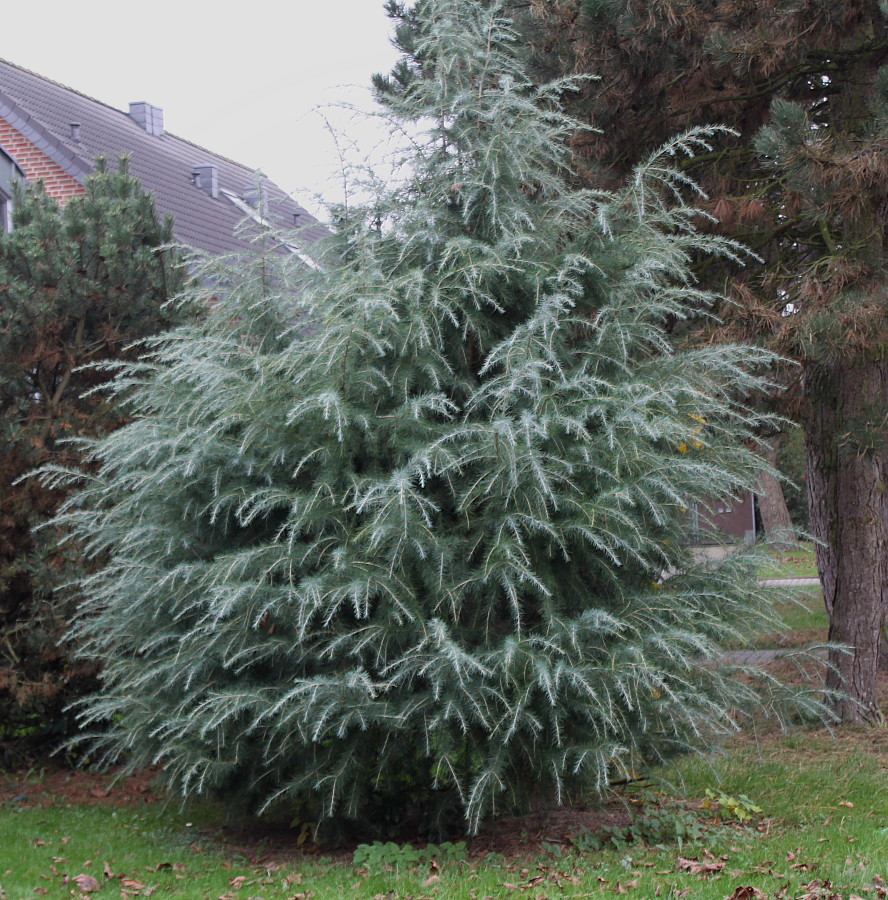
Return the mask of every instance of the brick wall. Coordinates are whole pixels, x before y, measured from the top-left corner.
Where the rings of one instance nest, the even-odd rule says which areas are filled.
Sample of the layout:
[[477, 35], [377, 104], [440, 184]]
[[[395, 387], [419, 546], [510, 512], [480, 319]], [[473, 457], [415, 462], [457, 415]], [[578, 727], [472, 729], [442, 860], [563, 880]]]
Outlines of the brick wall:
[[46, 194], [60, 200], [85, 192], [83, 186], [0, 117], [0, 145], [6, 153], [14, 159], [24, 172], [29, 181], [43, 180]]

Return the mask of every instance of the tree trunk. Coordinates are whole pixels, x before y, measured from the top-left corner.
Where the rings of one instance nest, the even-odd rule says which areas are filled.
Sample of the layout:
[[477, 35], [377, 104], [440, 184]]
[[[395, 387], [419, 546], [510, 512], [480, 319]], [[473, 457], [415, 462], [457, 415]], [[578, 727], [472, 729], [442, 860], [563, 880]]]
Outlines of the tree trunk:
[[795, 545], [795, 530], [786, 503], [781, 482], [769, 470], [775, 468], [780, 439], [780, 435], [775, 435], [759, 448], [758, 452], [768, 464], [769, 468], [760, 470], [757, 476], [756, 497], [766, 538], [770, 545], [778, 549], [789, 549]]
[[830, 624], [829, 639], [849, 646], [850, 655], [831, 650], [829, 660], [833, 669], [827, 673], [827, 687], [847, 692], [848, 698], [834, 701], [834, 710], [842, 721], [876, 721], [880, 719], [876, 679], [884, 604], [888, 595], [886, 529], [886, 510], [884, 431], [884, 400], [888, 386], [888, 365], [882, 360], [856, 360], [847, 363], [807, 364], [804, 371], [804, 391], [809, 410], [805, 427], [808, 474], [808, 491], [813, 535], [825, 544], [816, 548], [817, 562]]

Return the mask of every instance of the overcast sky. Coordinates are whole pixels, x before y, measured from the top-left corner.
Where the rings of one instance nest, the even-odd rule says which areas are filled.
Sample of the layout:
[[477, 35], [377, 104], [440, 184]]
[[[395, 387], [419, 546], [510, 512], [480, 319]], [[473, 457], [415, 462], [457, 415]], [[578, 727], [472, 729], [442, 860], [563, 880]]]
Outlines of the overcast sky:
[[303, 202], [308, 190], [338, 200], [339, 180], [328, 178], [337, 168], [335, 145], [315, 107], [327, 107], [326, 114], [350, 139], [368, 147], [379, 141], [372, 128], [331, 107], [342, 102], [372, 109], [368, 89], [371, 73], [388, 70], [397, 57], [390, 43], [391, 23], [383, 12], [383, 0], [242, 0], [234, 5], [192, 0], [45, 0], [40, 4], [3, 2], [0, 56], [125, 111], [131, 101], [147, 101], [163, 108], [167, 130], [264, 173]]

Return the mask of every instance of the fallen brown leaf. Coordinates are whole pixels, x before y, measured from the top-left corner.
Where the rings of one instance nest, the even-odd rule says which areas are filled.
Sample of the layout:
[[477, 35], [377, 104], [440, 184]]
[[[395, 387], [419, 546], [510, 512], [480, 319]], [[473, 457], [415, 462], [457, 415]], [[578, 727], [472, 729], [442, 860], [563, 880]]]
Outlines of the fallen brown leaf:
[[707, 862], [702, 862], [696, 858], [687, 858], [679, 856], [676, 861], [676, 871], [686, 871], [690, 874], [694, 875], [707, 874], [721, 871], [727, 863], [723, 860]]
[[86, 893], [97, 891], [101, 889], [101, 885], [96, 878], [90, 875], [81, 873], [73, 877], [73, 881], [81, 892]]
[[737, 886], [729, 896], [724, 898], [724, 900], [765, 900], [766, 895], [761, 891], [753, 886], [749, 885]]

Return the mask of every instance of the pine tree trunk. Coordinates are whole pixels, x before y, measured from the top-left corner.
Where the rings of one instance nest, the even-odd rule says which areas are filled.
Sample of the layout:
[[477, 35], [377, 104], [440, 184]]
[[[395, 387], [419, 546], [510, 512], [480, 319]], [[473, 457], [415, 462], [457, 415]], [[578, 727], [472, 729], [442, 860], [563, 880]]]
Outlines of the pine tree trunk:
[[[761, 469], [757, 476], [756, 498], [766, 538], [771, 545], [778, 549], [788, 549], [795, 545], [795, 530], [786, 503], [781, 482], [767, 469]], [[771, 468], [775, 468], [780, 438], [777, 434], [765, 444], [758, 451]]]
[[805, 435], [808, 465], [808, 490], [813, 535], [825, 544], [815, 549], [829, 622], [829, 640], [849, 645], [851, 655], [831, 651], [827, 687], [845, 691], [850, 697], [835, 703], [835, 711], [843, 721], [875, 721], [880, 718], [876, 682], [883, 611], [888, 596], [886, 531], [885, 452], [882, 448], [882, 412], [888, 380], [888, 366], [884, 361], [858, 361], [830, 366], [810, 364], [805, 367], [805, 391], [809, 412]]

